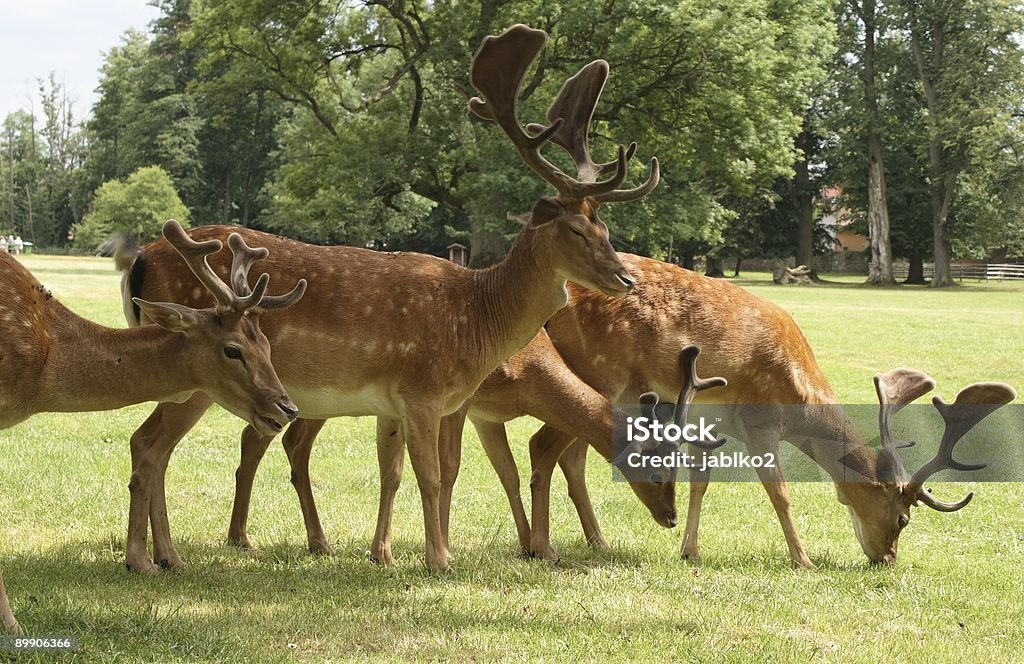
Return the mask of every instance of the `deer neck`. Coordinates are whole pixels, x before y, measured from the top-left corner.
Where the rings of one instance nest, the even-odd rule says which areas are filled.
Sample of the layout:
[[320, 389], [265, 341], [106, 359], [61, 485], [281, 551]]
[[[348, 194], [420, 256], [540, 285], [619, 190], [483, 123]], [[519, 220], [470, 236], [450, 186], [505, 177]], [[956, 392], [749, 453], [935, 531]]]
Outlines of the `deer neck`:
[[54, 316], [46, 362], [37, 396], [37, 411], [68, 412], [107, 410], [148, 401], [175, 400], [186, 397], [198, 387], [191, 373], [192, 364], [185, 335], [169, 332], [155, 325], [128, 329], [112, 329], [98, 325], [78, 316], [58, 305]]
[[802, 435], [797, 430], [789, 437], [795, 445], [814, 460], [838, 484], [876, 482], [876, 455], [839, 405], [809, 404], [802, 407], [810, 409], [807, 419], [811, 425], [808, 429], [814, 435]]
[[474, 273], [477, 304], [483, 314], [479, 338], [483, 345], [483, 354], [488, 364], [495, 364], [509, 357], [528, 343], [547, 320], [567, 303], [566, 278], [555, 270], [551, 247], [538, 236], [544, 231], [527, 227], [519, 235], [504, 260], [491, 268]]

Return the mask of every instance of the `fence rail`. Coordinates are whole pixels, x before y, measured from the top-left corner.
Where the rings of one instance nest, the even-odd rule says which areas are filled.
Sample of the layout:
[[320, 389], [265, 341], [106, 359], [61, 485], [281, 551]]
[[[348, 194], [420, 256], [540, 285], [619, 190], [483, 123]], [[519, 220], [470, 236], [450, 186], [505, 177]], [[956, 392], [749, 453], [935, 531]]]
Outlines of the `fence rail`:
[[[953, 262], [951, 266], [951, 272], [954, 279], [1001, 280], [1024, 280], [1024, 265], [1012, 264]], [[893, 276], [898, 280], [904, 280], [908, 275], [909, 267], [908, 263], [898, 263], [893, 265]], [[934, 274], [934, 263], [924, 263], [924, 279], [930, 279]]]

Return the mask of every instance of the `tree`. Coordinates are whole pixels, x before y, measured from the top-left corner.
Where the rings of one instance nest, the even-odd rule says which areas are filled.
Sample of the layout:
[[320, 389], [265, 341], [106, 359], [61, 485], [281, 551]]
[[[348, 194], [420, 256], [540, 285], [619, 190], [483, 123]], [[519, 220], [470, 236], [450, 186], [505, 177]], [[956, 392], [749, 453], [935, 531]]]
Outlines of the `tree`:
[[759, 1], [674, 3], [609, 3], [599, 8], [579, 0], [554, 5], [535, 1], [463, 3], [250, 3], [207, 0], [193, 13], [187, 43], [201, 50], [199, 95], [247, 95], [261, 90], [275, 96], [295, 112], [278, 128], [280, 165], [266, 189], [272, 202], [262, 224], [322, 239], [379, 244], [385, 236], [436, 237], [441, 227], [472, 236], [473, 264], [486, 264], [504, 253], [505, 213], [523, 211], [544, 188], [492, 125], [468, 117], [464, 100], [451, 92], [453, 81], [468, 87], [467, 64], [482, 38], [520, 20], [546, 28], [553, 39], [523, 89], [522, 116], [537, 121], [565, 78], [595, 56], [613, 63], [612, 76], [595, 116], [593, 147], [597, 158], [609, 160], [617, 143], [637, 140], [645, 154], [634, 162], [634, 176], [650, 154], [659, 154], [665, 165], [660, 193], [641, 206], [630, 206], [628, 218], [601, 210], [626, 247], [663, 257], [681, 247], [718, 243], [728, 213], [721, 200], [749, 194], [790, 172], [810, 84], [820, 77], [833, 32], [828, 2]]
[[1024, 64], [1019, 36], [1024, 28], [1024, 11], [1019, 5], [996, 0], [961, 2], [950, 0], [905, 0], [900, 3], [903, 25], [908, 37], [925, 103], [927, 126], [927, 156], [933, 235], [935, 270], [931, 286], [938, 287], [952, 285], [951, 248], [957, 222], [955, 215], [957, 194], [972, 163], [979, 137], [995, 125], [1006, 120], [1006, 110], [1018, 104], [1019, 82], [1024, 74]]
[[188, 211], [180, 199], [169, 174], [157, 165], [137, 169], [125, 181], [111, 180], [103, 184], [96, 192], [92, 210], [75, 229], [75, 246], [92, 251], [114, 234], [121, 235], [138, 244], [150, 241], [158, 237], [165, 222], [169, 219], [176, 219], [185, 227], [189, 226]]
[[[840, 43], [836, 65], [837, 74], [831, 118], [834, 131], [857, 143], [857, 148], [847, 154], [860, 156], [866, 179], [866, 198], [864, 210], [871, 251], [867, 284], [884, 286], [893, 284], [890, 215], [886, 184], [885, 151], [883, 145], [884, 120], [881, 105], [884, 96], [878, 85], [885, 80], [887, 62], [880, 51], [884, 46], [889, 20], [885, 5], [875, 0], [845, 0], [838, 16]], [[854, 164], [843, 164], [839, 169], [849, 170]]]

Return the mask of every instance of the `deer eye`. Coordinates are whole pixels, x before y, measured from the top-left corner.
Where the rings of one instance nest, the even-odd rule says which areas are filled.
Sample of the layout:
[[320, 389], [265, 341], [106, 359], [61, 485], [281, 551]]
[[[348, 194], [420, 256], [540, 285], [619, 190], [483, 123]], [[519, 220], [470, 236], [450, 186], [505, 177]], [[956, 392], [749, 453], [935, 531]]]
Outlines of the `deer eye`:
[[909, 523], [909, 517], [906, 515], [900, 515], [898, 521], [898, 528], [901, 530], [906, 527]]
[[224, 349], [224, 353], [227, 358], [234, 360], [242, 360], [242, 353], [240, 349], [234, 346], [226, 346]]
[[574, 228], [570, 227], [569, 230], [573, 233], [578, 236], [586, 242], [587, 240], [586, 236], [582, 233]]

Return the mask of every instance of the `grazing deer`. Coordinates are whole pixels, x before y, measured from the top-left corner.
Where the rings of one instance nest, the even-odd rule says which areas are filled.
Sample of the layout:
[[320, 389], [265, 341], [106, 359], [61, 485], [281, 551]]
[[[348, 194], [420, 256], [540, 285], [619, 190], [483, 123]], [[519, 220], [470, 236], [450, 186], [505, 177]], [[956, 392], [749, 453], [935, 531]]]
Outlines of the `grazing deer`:
[[[612, 404], [573, 374], [558, 354], [542, 329], [527, 346], [492, 371], [461, 409], [443, 418], [439, 443], [443, 479], [440, 503], [444, 538], [448, 537], [448, 518], [454, 481], [459, 469], [463, 425], [467, 414], [478, 432], [493, 465], [514, 465], [502, 423], [528, 414], [588, 442], [608, 461], [613, 452], [614, 416]], [[381, 500], [376, 533], [370, 554], [385, 565], [392, 562], [390, 529], [395, 495], [401, 479], [405, 451], [399, 421], [378, 416], [377, 442], [381, 463]], [[283, 439], [289, 458], [312, 552], [330, 551], [318, 517], [309, 480], [308, 454], [324, 420], [301, 419], [290, 425]], [[271, 439], [246, 432], [242, 439], [242, 460], [236, 473], [236, 490], [228, 540], [245, 548], [250, 546], [246, 529], [254, 476]], [[658, 524], [671, 528], [677, 524], [674, 484], [637, 482], [630, 485]], [[598, 548], [608, 548], [591, 505], [584, 480], [574, 477], [570, 497], [577, 507], [588, 544]], [[512, 505], [519, 539], [523, 552], [532, 553], [530, 528], [519, 494], [518, 473], [500, 475]], [[568, 453], [559, 460], [567, 474], [585, 467], [581, 464], [569, 464]], [[166, 527], [154, 525], [154, 533]], [[586, 446], [576, 452], [586, 454]]]
[[[833, 478], [840, 502], [848, 506], [858, 541], [871, 562], [895, 562], [900, 531], [909, 521], [909, 507], [922, 503], [941, 512], [962, 508], [969, 499], [947, 505], [921, 488], [933, 471], [920, 471], [907, 481], [889, 471], [840, 409], [827, 407], [838, 402], [801, 330], [784, 310], [734, 285], [648, 258], [619, 254], [638, 283], [632, 297], [617, 302], [569, 285], [570, 303], [550, 320], [546, 328], [559, 352], [580, 377], [612, 402], [635, 402], [640, 392], [649, 388], [664, 397], [676, 391], [683, 377], [671, 357], [681, 343], [702, 346], [701, 369], [727, 379], [728, 386], [708, 397], [721, 404], [805, 405], [801, 417], [777, 417], [747, 428], [745, 441], [753, 454], [778, 453], [779, 441], [787, 440], [812, 457]], [[557, 458], [572, 442], [571, 436], [546, 425], [531, 438], [533, 468], [531, 484], [535, 512], [532, 536], [538, 549], [547, 549], [546, 514], [546, 490]], [[757, 470], [780, 521], [794, 565], [813, 568], [796, 531], [787, 487], [780, 468]], [[707, 487], [707, 477], [693, 476], [681, 554], [688, 559], [699, 559], [697, 540], [701, 502]], [[1003, 404], [1015, 398], [1013, 389], [1003, 383], [984, 383], [964, 390], [965, 398], [989, 400], [980, 403]], [[908, 397], [909, 392], [884, 388], [890, 403]], [[828, 448], [828, 441], [845, 441], [842, 455]], [[568, 461], [583, 464], [585, 456], [575, 453]], [[582, 469], [574, 469], [567, 478], [585, 477]], [[893, 382], [888, 373], [880, 378], [883, 385]], [[833, 462], [843, 456], [844, 464]]]
[[[478, 116], [495, 121], [511, 140], [525, 162], [558, 191], [557, 196], [539, 199], [504, 261], [486, 270], [469, 270], [428, 255], [377, 252], [349, 247], [316, 247], [239, 229], [240, 234], [272, 249], [271, 273], [285, 273], [300, 263], [314, 287], [294, 316], [267, 321], [267, 331], [283, 381], [307, 418], [318, 419], [349, 415], [377, 415], [399, 423], [419, 485], [424, 512], [427, 565], [435, 569], [448, 568], [448, 547], [442, 534], [441, 479], [438, 439], [442, 416], [458, 410], [492, 370], [528, 343], [552, 314], [565, 304], [567, 279], [615, 298], [629, 294], [635, 284], [609, 243], [608, 230], [596, 212], [602, 202], [635, 200], [653, 190], [660, 176], [655, 159], [646, 183], [632, 189], [621, 189], [634, 148], [620, 148], [615, 163], [598, 165], [581, 179], [571, 178], [547, 161], [539, 150], [549, 140], [561, 144], [574, 131], [585, 131], [593, 108], [582, 108], [572, 95], [560, 95], [556, 103], [564, 112], [550, 127], [533, 136], [520, 126], [515, 105], [524, 74], [547, 42], [546, 33], [517, 24], [498, 37], [488, 37], [474, 58], [471, 79], [485, 99], [473, 98], [469, 105]], [[181, 566], [167, 530], [163, 493], [163, 473], [173, 447], [205, 411], [210, 401], [199, 395], [183, 405], [161, 404], [132, 439], [150, 450], [136, 469], [153, 501], [154, 557], [165, 565]], [[136, 264], [146, 272], [129, 274], [125, 295], [189, 296], [191, 286], [170, 259], [166, 244], [158, 242], [143, 248]], [[133, 493], [128, 536], [134, 550], [145, 550], [146, 524]], [[601, 60], [586, 67], [568, 85], [603, 85], [608, 65]], [[307, 466], [309, 450], [293, 445], [301, 429], [318, 425], [304, 422], [285, 443], [294, 468]], [[231, 229], [207, 226], [191, 232], [196, 240], [222, 237]], [[391, 555], [378, 540], [373, 555], [387, 561]], [[327, 550], [327, 543], [313, 538], [312, 547]], [[297, 486], [308, 483], [308, 476], [293, 476]], [[243, 436], [263, 436], [262, 432], [247, 429]], [[128, 558], [130, 568], [143, 562]]]
[[[8, 428], [39, 412], [74, 412], [108, 410], [146, 401], [181, 400], [200, 389], [267, 436], [275, 436], [298, 411], [286, 394], [270, 362], [270, 344], [259, 328], [260, 312], [292, 306], [302, 297], [306, 284], [302, 280], [286, 295], [266, 296], [270, 276], [263, 274], [252, 291], [236, 292], [217, 277], [205, 259], [222, 248], [221, 241], [193, 242], [174, 220], [164, 225], [164, 236], [215, 300], [215, 307], [202, 309], [139, 299], [133, 301], [156, 325], [135, 329], [110, 329], [91, 322], [64, 308], [16, 259], [0, 251], [0, 404], [0, 428]], [[231, 281], [244, 281], [252, 262], [247, 257], [265, 257], [266, 249], [250, 250], [236, 234], [228, 239], [235, 256]], [[0, 577], [0, 621], [9, 630], [18, 629]]]

